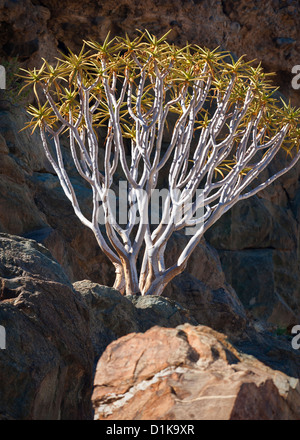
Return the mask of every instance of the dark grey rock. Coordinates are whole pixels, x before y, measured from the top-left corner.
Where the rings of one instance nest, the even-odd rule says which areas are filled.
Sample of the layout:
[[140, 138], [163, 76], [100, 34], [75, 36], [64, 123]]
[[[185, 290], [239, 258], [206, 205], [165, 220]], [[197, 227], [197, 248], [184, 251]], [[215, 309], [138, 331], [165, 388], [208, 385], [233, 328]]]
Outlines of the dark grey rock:
[[2, 233], [0, 233], [0, 276], [11, 279], [15, 277], [28, 276], [35, 278], [61, 283], [71, 287], [71, 284], [61, 266], [55, 261], [50, 253], [45, 247], [33, 240]]
[[30, 240], [0, 233], [0, 324], [6, 329], [6, 350], [0, 350], [0, 419], [30, 420], [61, 419], [88, 419], [92, 417], [92, 411], [90, 401], [92, 381], [93, 352], [88, 327], [89, 313], [82, 299], [73, 289], [60, 266], [51, 257], [49, 252], [42, 246]]
[[200, 324], [208, 326], [218, 331], [222, 331], [233, 338], [239, 338], [244, 332], [247, 325], [247, 319], [244, 307], [233, 289], [228, 285], [214, 289], [210, 288], [201, 281], [188, 273], [183, 273], [173, 282], [167, 294], [169, 298], [179, 303], [181, 306], [189, 311], [191, 316]]
[[91, 337], [93, 344], [96, 362], [110, 343], [120, 337], [133, 332], [144, 332], [153, 326], [157, 325], [163, 327], [173, 327], [188, 322], [192, 324], [197, 324], [196, 320], [191, 317], [188, 311], [174, 301], [167, 298], [160, 297], [122, 296], [117, 290], [91, 282], [87, 280], [83, 280], [73, 284], [75, 290], [80, 293], [86, 304], [90, 314], [89, 324]]
[[[247, 249], [239, 251], [220, 251], [220, 256], [227, 280], [233, 287], [238, 294], [245, 308], [250, 311], [256, 317], [275, 325], [287, 327], [292, 324], [298, 322], [300, 318], [299, 313], [300, 283], [297, 267], [297, 255], [292, 251], [282, 251], [274, 249]], [[289, 261], [289, 270], [285, 269]]]

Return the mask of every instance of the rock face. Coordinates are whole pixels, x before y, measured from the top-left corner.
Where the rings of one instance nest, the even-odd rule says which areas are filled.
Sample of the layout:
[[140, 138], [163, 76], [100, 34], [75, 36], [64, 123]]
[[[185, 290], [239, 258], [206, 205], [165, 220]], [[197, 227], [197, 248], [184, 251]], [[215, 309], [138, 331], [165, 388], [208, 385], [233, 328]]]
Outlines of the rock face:
[[[299, 238], [299, 214], [298, 210], [299, 186], [298, 180], [299, 172], [299, 163], [296, 168], [265, 191], [259, 196], [237, 204], [207, 232], [206, 239], [217, 249], [227, 281], [236, 291], [245, 308], [258, 318], [274, 324], [286, 327], [299, 321], [300, 301]], [[273, 170], [283, 165], [285, 158], [278, 157]]]
[[[0, 419], [86, 419], [92, 416], [90, 400], [93, 371], [99, 358], [110, 343], [128, 334], [144, 332], [154, 326], [169, 328], [184, 324], [196, 325], [206, 317], [212, 326], [218, 326], [218, 320], [226, 315], [226, 308], [218, 310], [214, 303], [202, 299], [201, 311], [187, 302], [192, 299], [188, 295], [185, 308], [171, 298], [134, 296], [124, 297], [116, 290], [87, 280], [77, 282], [72, 285], [61, 267], [52, 257], [47, 249], [33, 240], [0, 233], [0, 323], [6, 330], [6, 350], [0, 350], [0, 386], [1, 392]], [[242, 325], [238, 332], [236, 328], [231, 329], [235, 336], [244, 330]], [[233, 319], [235, 311], [233, 307], [230, 312]], [[231, 319], [227, 319], [229, 328]], [[188, 282], [183, 289], [188, 288]]]
[[106, 347], [113, 341], [127, 334], [134, 332], [144, 332], [153, 326], [158, 325], [162, 327], [173, 327], [185, 323], [197, 324], [197, 321], [191, 317], [189, 311], [185, 309], [173, 301], [166, 298], [154, 297], [129, 296], [125, 297], [120, 294], [117, 290], [85, 280], [73, 284], [74, 288], [82, 297], [89, 311], [89, 325], [90, 333], [94, 349], [94, 358], [96, 363]]
[[[54, 260], [46, 248], [32, 240], [6, 234], [0, 233], [0, 324], [6, 329], [6, 350], [0, 350], [0, 386], [1, 392], [0, 419], [34, 420], [45, 419], [91, 419], [92, 412], [90, 399], [93, 374], [93, 367], [110, 343], [133, 332], [139, 334], [155, 326], [162, 328], [174, 328], [185, 323], [195, 325], [207, 315], [211, 325], [217, 325], [219, 319], [226, 314], [226, 308], [222, 308], [222, 315], [219, 315], [214, 303], [202, 301], [202, 311], [194, 310], [188, 302], [191, 298], [187, 297], [187, 310], [170, 298], [133, 296], [123, 297], [117, 290], [85, 280], [71, 284], [61, 266]], [[232, 318], [235, 312], [233, 307], [231, 312]]]
[[[203, 239], [197, 247], [189, 260], [186, 271], [174, 279], [166, 288], [163, 295], [176, 301], [189, 311], [198, 323], [209, 326], [218, 331], [222, 331], [233, 337], [238, 337], [245, 331], [247, 320], [245, 310], [243, 305], [233, 289], [226, 281], [217, 252]], [[184, 248], [189, 238], [185, 235], [176, 233], [168, 244], [166, 252], [166, 262], [167, 266], [173, 265], [172, 256], [179, 255], [179, 251]]]
[[6, 350], [0, 350], [0, 419], [9, 419], [22, 420], [89, 419], [92, 415], [90, 400], [92, 380], [93, 352], [88, 325], [89, 313], [79, 294], [73, 289], [64, 272], [46, 249], [33, 241], [0, 233], [0, 322], [6, 331]]
[[92, 397], [96, 420], [258, 420], [300, 420], [300, 389], [299, 380], [280, 371], [273, 370], [256, 359], [237, 350], [228, 342], [225, 336], [204, 326], [193, 326], [186, 324], [173, 329], [154, 327], [143, 334], [129, 334], [110, 344], [98, 362]]
[[61, 3], [54, 0], [26, 0], [21, 3], [10, 0], [1, 3], [0, 16], [0, 33], [1, 39], [0, 55], [5, 57], [19, 55], [21, 60], [33, 66], [37, 66], [41, 56], [47, 55], [48, 59], [55, 59], [57, 46], [61, 51], [66, 51], [68, 47], [76, 51], [85, 39], [103, 40], [109, 30], [113, 36], [127, 33], [131, 35], [135, 34], [137, 29], [147, 29], [152, 32], [162, 34], [171, 29], [170, 40], [178, 44], [184, 44], [188, 41], [212, 48], [219, 46], [223, 49], [229, 50], [238, 56], [246, 54], [249, 60], [258, 59], [269, 70], [277, 72], [276, 82], [283, 87], [284, 93], [299, 103], [299, 96], [291, 87], [291, 68], [299, 63], [300, 48], [298, 32], [300, 18], [297, 0], [268, 0], [264, 2], [263, 8], [258, 0], [242, 0], [238, 2], [231, 0], [175, 0], [171, 2], [160, 0], [145, 0], [142, 5], [138, 0], [112, 0], [108, 2], [88, 1], [81, 3], [71, 0]]
[[[0, 232], [16, 234], [25, 238], [0, 234], [0, 324], [6, 327], [6, 350], [0, 350], [0, 419], [86, 419], [92, 417], [91, 392], [93, 366], [99, 357], [93, 399], [97, 419], [300, 419], [299, 384], [300, 365], [288, 344], [263, 333], [256, 334], [248, 322], [251, 315], [258, 320], [255, 328], [264, 329], [268, 324], [284, 327], [300, 323], [299, 217], [300, 195], [300, 164], [258, 196], [237, 205], [210, 230], [189, 261], [187, 270], [168, 286], [162, 298], [123, 297], [116, 291], [98, 284], [113, 285], [113, 268], [99, 249], [91, 232], [78, 221], [45, 157], [38, 134], [21, 131], [28, 119], [23, 109], [8, 102], [0, 90]], [[257, 0], [175, 0], [171, 2], [156, 0], [112, 0], [108, 2], [88, 1], [25, 0], [21, 2], [8, 0], [0, 3], [0, 58], [8, 61], [17, 56], [23, 67], [39, 67], [42, 56], [53, 62], [58, 51], [78, 50], [84, 39], [103, 40], [106, 34], [136, 36], [136, 29], [146, 29], [158, 35], [171, 30], [169, 41], [183, 46], [187, 41], [211, 48], [218, 46], [236, 56], [247, 54], [247, 60], [257, 58], [266, 70], [276, 72], [274, 82], [294, 105], [300, 105], [300, 93], [291, 86], [293, 65], [299, 65], [300, 53], [299, 35], [300, 15], [297, 0], [266, 0], [263, 5]], [[82, 206], [90, 210], [90, 193], [74, 173], [67, 146], [63, 150], [67, 168]], [[168, 244], [167, 263], [186, 244], [186, 237], [179, 234]], [[287, 158], [281, 155], [265, 173], [264, 178], [284, 164]], [[191, 327], [200, 323], [227, 334], [235, 344], [235, 349], [223, 335], [203, 326]]]
[[242, 335], [246, 328], [247, 322], [247, 318], [245, 310], [241, 302], [237, 296], [234, 290], [227, 285], [214, 290], [210, 288], [201, 281], [191, 275], [187, 272], [178, 277], [167, 289], [171, 292], [169, 297], [177, 302], [190, 311], [191, 316], [195, 318], [197, 322], [209, 326], [218, 331], [223, 331], [229, 336], [236, 338]]
[[[142, 5], [136, 0], [114, 0], [107, 2], [86, 1], [82, 4], [71, 0], [63, 2], [39, 0], [19, 2], [8, 0], [0, 4], [0, 56], [8, 60], [17, 56], [24, 67], [38, 67], [43, 56], [52, 62], [57, 55], [57, 49], [65, 53], [68, 47], [77, 52], [84, 39], [103, 40], [109, 30], [112, 36], [128, 34], [134, 36], [138, 27], [161, 35], [171, 29], [169, 40], [180, 45], [187, 41], [212, 48], [217, 46], [238, 56], [247, 54], [247, 59], [257, 58], [266, 70], [276, 72], [274, 82], [294, 105], [300, 105], [300, 93], [291, 86], [293, 65], [299, 65], [299, 37], [297, 33], [300, 20], [297, 0], [266, 0], [263, 7], [258, 0], [242, 0], [238, 2], [231, 0], [176, 0], [169, 2], [158, 0], [145, 0]], [[167, 288], [165, 295], [180, 302], [189, 296], [189, 303], [194, 304], [202, 294], [203, 302], [213, 301], [219, 311], [223, 307], [231, 329], [243, 326], [244, 315], [239, 300], [248, 312], [272, 325], [287, 327], [300, 320], [299, 213], [299, 186], [300, 164], [259, 196], [238, 204], [206, 234], [207, 241], [218, 250], [222, 265], [220, 270], [219, 262], [210, 251], [202, 253], [204, 261], [194, 257], [188, 267], [189, 278], [185, 273]], [[20, 132], [27, 118], [22, 110], [0, 100], [0, 231], [35, 239], [47, 247], [62, 266], [72, 282], [84, 279], [106, 285], [112, 285], [114, 271], [105, 256], [101, 253], [91, 232], [82, 226], [75, 216], [44, 156], [38, 134], [31, 136], [25, 131]], [[83, 205], [89, 208], [89, 194], [67, 162], [71, 176]], [[210, 317], [202, 315], [196, 318], [207, 325], [211, 324]], [[233, 309], [240, 319], [232, 321], [227, 311]], [[274, 166], [281, 167], [287, 157], [280, 156]], [[225, 316], [218, 312], [220, 328]], [[239, 301], [235, 296], [230, 285], [236, 291]], [[207, 287], [211, 280], [214, 285]], [[226, 277], [221, 280], [224, 271]]]

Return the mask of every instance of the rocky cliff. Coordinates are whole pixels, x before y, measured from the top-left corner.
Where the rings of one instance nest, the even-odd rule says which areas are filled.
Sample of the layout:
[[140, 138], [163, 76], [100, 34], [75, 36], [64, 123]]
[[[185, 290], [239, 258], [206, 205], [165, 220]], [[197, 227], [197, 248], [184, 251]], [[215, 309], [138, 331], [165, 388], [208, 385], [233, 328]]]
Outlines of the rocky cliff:
[[[201, 308], [192, 302], [185, 307], [173, 300], [161, 297], [138, 296], [124, 297], [116, 290], [85, 280], [71, 284], [63, 269], [45, 247], [33, 240], [7, 234], [0, 233], [0, 323], [6, 330], [6, 349], [0, 348], [0, 420], [79, 420], [83, 419], [110, 420], [177, 420], [230, 419], [299, 420], [300, 396], [299, 388], [300, 360], [297, 352], [291, 346], [291, 337], [255, 328], [249, 320], [245, 323], [243, 308], [231, 299], [231, 305], [218, 309], [212, 293], [211, 301], [202, 301]], [[222, 320], [227, 322], [224, 333], [213, 330]], [[204, 320], [208, 326], [199, 325]], [[230, 323], [240, 324], [231, 327]]]
[[[142, 299], [123, 299], [114, 291], [108, 291], [97, 284], [111, 286], [113, 278], [112, 267], [100, 251], [92, 235], [77, 219], [44, 155], [38, 134], [21, 130], [28, 118], [21, 103], [13, 102], [0, 90], [0, 232], [20, 236], [14, 239], [2, 235], [0, 250], [0, 315], [6, 323], [19, 322], [19, 327], [11, 337], [16, 337], [24, 331], [29, 331], [33, 341], [37, 338], [41, 354], [45, 343], [52, 354], [53, 366], [49, 367], [47, 357], [43, 362], [33, 353], [36, 342], [29, 342], [22, 372], [36, 364], [34, 380], [26, 376], [17, 396], [7, 394], [0, 409], [0, 418], [43, 418], [47, 407], [51, 406], [50, 418], [91, 418], [90, 396], [92, 384], [92, 365], [111, 342], [121, 337], [128, 337], [113, 347], [122, 357], [122, 346], [133, 338], [125, 335], [135, 332], [144, 332], [154, 325], [172, 328], [185, 323], [207, 326], [227, 335], [245, 351], [257, 357], [274, 370], [281, 369], [283, 374], [274, 378], [274, 371], [264, 370], [260, 363], [254, 366], [246, 357], [240, 359], [235, 378], [234, 391], [223, 413], [224, 418], [252, 417], [236, 410], [247, 394], [256, 402], [261, 389], [266, 400], [271, 394], [275, 410], [264, 418], [277, 418], [279, 407], [287, 418], [299, 418], [298, 414], [287, 396], [291, 394], [298, 403], [298, 385], [288, 378], [299, 378], [299, 369], [284, 339], [279, 349], [273, 339], [276, 328], [282, 328], [287, 332], [292, 325], [300, 322], [299, 210], [300, 204], [300, 164], [259, 195], [234, 207], [209, 231], [191, 259], [186, 272], [178, 277], [167, 289], [160, 303], [144, 304]], [[183, 46], [188, 41], [212, 48], [217, 46], [238, 56], [245, 54], [247, 59], [257, 58], [266, 70], [277, 72], [273, 82], [280, 87], [281, 93], [295, 105], [300, 105], [300, 93], [291, 86], [292, 66], [300, 64], [300, 9], [296, 0], [240, 0], [176, 0], [172, 1], [146, 0], [142, 3], [135, 0], [102, 1], [4, 0], [0, 2], [0, 64], [15, 58], [25, 67], [40, 66], [42, 56], [53, 61], [60, 51], [66, 52], [68, 47], [75, 51], [81, 46], [83, 39], [103, 40], [109, 30], [112, 35], [136, 35], [136, 29], [147, 29], [158, 34], [171, 30], [169, 40]], [[204, 353], [190, 342], [209, 332], [210, 347], [223, 343], [223, 337], [201, 327], [195, 330], [185, 327], [170, 333], [170, 339], [177, 347], [185, 341], [185, 368], [191, 369], [191, 384], [203, 375], [203, 364], [208, 365], [207, 380], [215, 387], [219, 368], [230, 375], [236, 367], [221, 353], [222, 362], [216, 364], [209, 350]], [[160, 376], [164, 363], [148, 374], [158, 374], [160, 380], [152, 386], [154, 406], [160, 389], [166, 398], [165, 417], [182, 413], [182, 407], [191, 408], [189, 401], [201, 402], [211, 397], [201, 388], [192, 391], [189, 384], [186, 388], [176, 355], [170, 365], [171, 377]], [[110, 410], [103, 394], [103, 388], [120, 379], [97, 376], [94, 403], [99, 418], [106, 417]], [[54, 330], [67, 315], [71, 306], [75, 318], [65, 326], [66, 340], [47, 330], [45, 314], [49, 309]], [[20, 373], [17, 367], [24, 344], [20, 339], [8, 365], [0, 358], [12, 383]], [[83, 206], [90, 208], [90, 196], [69, 162], [69, 170]], [[137, 391], [145, 378], [128, 375], [129, 389], [122, 383], [112, 391], [125, 397], [131, 386]], [[38, 277], [34, 277], [17, 255], [24, 252], [40, 262]], [[178, 235], [169, 245], [169, 255], [183, 247], [185, 236]], [[107, 351], [97, 370], [110, 368]], [[155, 329], [151, 334], [164, 342], [167, 332]], [[79, 349], [71, 337], [77, 325], [79, 329], [78, 339]], [[273, 166], [282, 166], [287, 159], [282, 153]], [[138, 417], [133, 398], [129, 409], [133, 417]], [[130, 367], [135, 368], [139, 356], [136, 350]], [[179, 383], [177, 396], [173, 392], [173, 379]], [[247, 374], [253, 377], [251, 385], [244, 385]], [[81, 346], [87, 333], [90, 338], [85, 349]], [[51, 267], [51, 275], [43, 264], [46, 258]], [[61, 302], [62, 314], [55, 309], [57, 300]], [[124, 418], [121, 407], [113, 416]], [[267, 329], [271, 332], [268, 337], [258, 336]], [[124, 325], [112, 317], [113, 309]], [[82, 397], [79, 403], [76, 396], [80, 391]], [[20, 403], [24, 394], [27, 405]], [[151, 347], [162, 357], [158, 347]], [[40, 307], [46, 301], [46, 312]], [[144, 418], [151, 414], [146, 408]], [[36, 315], [42, 323], [37, 326]], [[64, 397], [57, 391], [64, 389]], [[224, 385], [223, 395], [229, 390]], [[3, 248], [9, 257], [1, 254]], [[63, 153], [68, 156], [67, 145]], [[130, 319], [125, 319], [124, 310]]]
[[298, 32], [300, 20], [299, 6], [297, 0], [243, 0], [239, 1], [229, 0], [175, 0], [171, 2], [160, 0], [145, 0], [142, 5], [138, 0], [112, 0], [105, 2], [100, 0], [79, 2], [68, 0], [61, 2], [54, 0], [25, 0], [21, 1], [3, 0], [0, 6], [0, 56], [7, 57], [19, 55], [21, 60], [32, 66], [40, 64], [40, 57], [46, 55], [48, 60], [57, 56], [57, 48], [64, 52], [68, 46], [74, 51], [80, 47], [83, 39], [102, 40], [109, 30], [112, 35], [121, 35], [126, 32], [131, 36], [135, 34], [137, 29], [147, 29], [155, 33], [163, 33], [171, 29], [170, 39], [180, 45], [187, 41], [212, 48], [218, 47], [231, 51], [238, 56], [245, 54], [249, 60], [258, 59], [267, 70], [276, 72], [276, 83], [282, 87], [282, 91], [287, 97], [291, 97], [295, 103], [299, 102], [299, 92], [295, 92], [290, 85], [292, 67], [299, 64], [300, 49]]
[[[262, 2], [256, 0], [235, 2], [230, 0], [217, 1], [176, 0], [170, 3], [157, 0], [148, 0], [141, 6], [139, 2], [133, 0], [80, 2], [35, 1], [27, 0], [19, 1], [7, 0], [0, 3], [0, 56], [9, 61], [17, 56], [23, 66], [40, 66], [42, 56], [53, 61], [59, 50], [65, 52], [68, 47], [76, 51], [81, 45], [83, 39], [102, 40], [109, 30], [112, 35], [128, 33], [132, 36], [140, 29], [147, 28], [151, 31], [159, 34], [171, 29], [170, 40], [180, 45], [188, 41], [213, 48], [217, 46], [230, 51], [237, 56], [245, 55], [248, 60], [257, 58], [267, 71], [276, 71], [275, 83], [281, 87], [281, 92], [295, 104], [300, 104], [299, 92], [291, 87], [291, 68], [300, 61], [300, 49], [297, 28], [300, 24], [300, 14], [297, 2], [292, 0], [265, 0], [261, 14]], [[300, 289], [299, 244], [299, 177], [300, 165], [257, 197], [238, 205], [216, 224], [206, 238], [218, 251], [227, 282], [235, 289], [244, 305], [254, 316], [276, 325], [287, 326], [299, 320]], [[20, 131], [27, 117], [21, 109], [11, 105], [4, 98], [1, 102], [0, 138], [1, 170], [0, 226], [2, 231], [26, 236], [42, 241], [62, 265], [73, 281], [86, 278], [109, 285], [113, 276], [104, 256], [100, 255], [95, 242], [89, 231], [82, 227], [74, 216], [59, 187], [57, 180], [44, 157], [38, 137]], [[88, 193], [77, 179], [80, 199], [88, 206]], [[276, 160], [281, 167], [286, 159], [283, 155]]]

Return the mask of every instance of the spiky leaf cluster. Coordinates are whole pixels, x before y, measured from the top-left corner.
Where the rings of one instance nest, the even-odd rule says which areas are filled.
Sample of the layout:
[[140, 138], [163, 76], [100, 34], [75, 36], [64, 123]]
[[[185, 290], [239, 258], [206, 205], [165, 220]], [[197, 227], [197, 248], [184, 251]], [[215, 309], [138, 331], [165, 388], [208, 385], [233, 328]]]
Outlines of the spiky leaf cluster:
[[[213, 50], [189, 44], [181, 48], [167, 42], [168, 34], [158, 38], [146, 31], [132, 41], [128, 36], [110, 39], [109, 34], [102, 44], [92, 41], [85, 41], [80, 52], [76, 54], [69, 50], [69, 54], [57, 59], [56, 65], [52, 66], [45, 59], [40, 69], [24, 70], [25, 86], [33, 86], [37, 102], [36, 106], [30, 105], [27, 112], [33, 117], [27, 126], [34, 131], [38, 126], [46, 125], [54, 130], [60, 126], [58, 118], [50, 104], [41, 98], [41, 91], [50, 91], [54, 103], [61, 116], [68, 120], [71, 111], [74, 123], [79, 116], [83, 90], [89, 88], [89, 104], [92, 108], [94, 102], [101, 101], [93, 115], [93, 127], [105, 125], [110, 117], [107, 99], [104, 89], [104, 79], [108, 80], [111, 87], [118, 91], [125, 79], [132, 87], [132, 111], [136, 114], [140, 111], [145, 119], [151, 121], [155, 98], [154, 88], [158, 74], [164, 77], [163, 99], [167, 102], [176, 99], [185, 89], [184, 102], [177, 102], [170, 107], [170, 112], [181, 114], [184, 106], [188, 107], [195, 82], [200, 80], [203, 85], [212, 78], [208, 100], [196, 117], [195, 130], [207, 127], [211, 119], [212, 110], [223, 97], [233, 78], [234, 84], [231, 92], [227, 113], [230, 120], [230, 112], [238, 105], [242, 105], [249, 89], [254, 97], [236, 133], [242, 134], [251, 120], [255, 119], [261, 111], [262, 115], [257, 130], [264, 130], [263, 140], [268, 141], [285, 123], [289, 123], [289, 132], [282, 146], [290, 153], [295, 147], [298, 151], [300, 129], [299, 124], [300, 111], [274, 98], [276, 90], [271, 81], [272, 74], [265, 73], [260, 65], [256, 66], [254, 62], [245, 62], [244, 57], [234, 60], [230, 53]], [[120, 110], [120, 121], [124, 137], [135, 138], [135, 128], [126, 104], [127, 94]], [[140, 108], [136, 108], [139, 82], [142, 72], [145, 76], [145, 81]], [[224, 166], [229, 169], [234, 162], [231, 158]], [[79, 125], [86, 128], [86, 122], [83, 117]]]

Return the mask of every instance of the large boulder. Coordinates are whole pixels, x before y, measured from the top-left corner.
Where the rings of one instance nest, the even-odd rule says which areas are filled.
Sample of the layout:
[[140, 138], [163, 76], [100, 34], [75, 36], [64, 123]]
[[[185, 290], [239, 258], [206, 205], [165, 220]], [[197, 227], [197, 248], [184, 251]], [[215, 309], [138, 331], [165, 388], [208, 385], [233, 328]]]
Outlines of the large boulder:
[[31, 240], [0, 233], [0, 325], [4, 327], [6, 332], [6, 349], [0, 350], [0, 419], [30, 420], [49, 419], [88, 419], [92, 417], [90, 401], [92, 379], [93, 351], [89, 333], [89, 313], [80, 295], [73, 289], [64, 272], [46, 248]]
[[[188, 323], [195, 325], [200, 324], [209, 326], [216, 330], [224, 332], [235, 341], [245, 334], [252, 327], [247, 318], [244, 308], [232, 288], [226, 284], [217, 254], [203, 242], [196, 250], [194, 258], [203, 262], [198, 271], [197, 278], [192, 257], [190, 270], [176, 278], [167, 288], [163, 296], [138, 296], [134, 295], [124, 296], [114, 289], [88, 280], [84, 280], [73, 283], [74, 289], [81, 295], [89, 310], [90, 316], [90, 332], [95, 354], [95, 362], [99, 359], [107, 345], [120, 337], [132, 332], [143, 332], [156, 325], [163, 327], [175, 327], [181, 324]], [[178, 248], [186, 241], [180, 234], [177, 240], [171, 241]], [[174, 254], [174, 245], [171, 251], [167, 255]], [[205, 278], [206, 284], [199, 279]]]
[[197, 324], [197, 321], [191, 317], [189, 311], [185, 309], [179, 304], [172, 300], [163, 297], [137, 296], [133, 295], [124, 297], [116, 290], [112, 288], [94, 283], [88, 280], [83, 280], [73, 284], [74, 288], [82, 297], [89, 311], [89, 328], [94, 350], [94, 358], [96, 363], [105, 349], [111, 342], [127, 334], [134, 332], [144, 332], [153, 326], [158, 325], [162, 327], [175, 327], [181, 324], [186, 323]]
[[[257, 58], [267, 70], [277, 71], [274, 83], [282, 87], [282, 92], [296, 104], [300, 104], [299, 91], [291, 86], [291, 68], [298, 63], [299, 51], [297, 28], [300, 18], [296, 0], [285, 2], [270, 0], [262, 15], [259, 5], [254, 0], [235, 2], [231, 0], [205, 2], [195, 1], [183, 2], [176, 0], [171, 4], [161, 1], [147, 0], [142, 8], [137, 0], [115, 0], [101, 4], [90, 2], [84, 5], [71, 0], [60, 4], [56, 1], [26, 0], [21, 3], [9, 0], [0, 5], [0, 54], [5, 60], [17, 56], [24, 67], [38, 67], [42, 56], [53, 62], [58, 51], [67, 52], [67, 47], [77, 52], [84, 39], [103, 40], [109, 30], [112, 35], [137, 35], [137, 22], [154, 33], [161, 34], [171, 29], [169, 40], [183, 46], [187, 41], [212, 48], [219, 46], [232, 52], [234, 57], [247, 54], [249, 60]], [[243, 202], [228, 213], [207, 234], [208, 241], [219, 251], [226, 280], [235, 290], [244, 305], [255, 317], [273, 325], [287, 326], [300, 320], [300, 273], [298, 261], [299, 247], [299, 180], [300, 164], [259, 196]], [[71, 281], [87, 279], [106, 285], [112, 285], [114, 275], [112, 266], [100, 251], [92, 233], [81, 225], [61, 190], [57, 179], [45, 158], [37, 131], [31, 137], [28, 131], [20, 131], [28, 119], [21, 110], [3, 100], [0, 104], [0, 220], [0, 231], [27, 236], [43, 243], [63, 267]], [[219, 279], [217, 271], [194, 258], [188, 269], [193, 277], [206, 285], [208, 277]], [[84, 207], [89, 206], [90, 198], [83, 184], [72, 172], [70, 160], [65, 161]], [[230, 288], [224, 284], [214, 289], [214, 297], [226, 305], [234, 300]], [[183, 296], [203, 289], [200, 284], [191, 278]], [[275, 166], [282, 167], [289, 158], [280, 154]], [[69, 12], [67, 22], [65, 15], [66, 6]], [[194, 27], [195, 19], [202, 26]], [[274, 168], [268, 167], [265, 176]], [[170, 139], [170, 131], [163, 141]], [[174, 295], [169, 288], [167, 295]]]
[[[204, 326], [193, 326], [186, 324], [173, 329], [154, 327], [143, 334], [130, 334], [119, 339], [108, 346], [98, 363], [94, 383], [94, 389], [92, 397], [96, 420], [256, 420], [300, 420], [300, 390], [299, 379], [267, 366], [256, 358], [234, 348], [228, 341], [224, 335]], [[299, 377], [299, 360], [297, 377]]]

